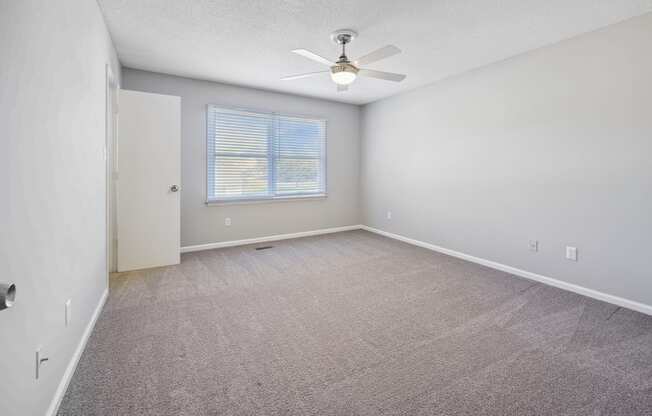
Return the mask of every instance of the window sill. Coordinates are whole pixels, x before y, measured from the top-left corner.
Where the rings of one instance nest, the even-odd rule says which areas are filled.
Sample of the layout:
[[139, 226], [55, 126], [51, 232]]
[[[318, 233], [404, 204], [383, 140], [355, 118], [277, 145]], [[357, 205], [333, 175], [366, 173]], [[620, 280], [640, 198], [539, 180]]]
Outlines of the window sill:
[[302, 201], [311, 200], [319, 200], [327, 198], [327, 194], [317, 194], [315, 195], [285, 196], [281, 197], [265, 198], [238, 199], [228, 200], [216, 200], [204, 202], [208, 206], [226, 206], [231, 205], [254, 204], [262, 204], [280, 202]]

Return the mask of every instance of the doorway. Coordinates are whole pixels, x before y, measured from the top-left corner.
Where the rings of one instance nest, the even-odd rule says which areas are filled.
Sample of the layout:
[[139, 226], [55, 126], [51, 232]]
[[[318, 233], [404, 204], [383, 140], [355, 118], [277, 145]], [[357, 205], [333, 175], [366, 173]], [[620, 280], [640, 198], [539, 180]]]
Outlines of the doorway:
[[106, 163], [106, 227], [107, 267], [108, 273], [117, 271], [117, 248], [116, 203], [117, 199], [116, 194], [117, 158], [117, 133], [118, 111], [118, 85], [110, 66], [106, 64], [106, 132], [105, 153], [104, 155]]

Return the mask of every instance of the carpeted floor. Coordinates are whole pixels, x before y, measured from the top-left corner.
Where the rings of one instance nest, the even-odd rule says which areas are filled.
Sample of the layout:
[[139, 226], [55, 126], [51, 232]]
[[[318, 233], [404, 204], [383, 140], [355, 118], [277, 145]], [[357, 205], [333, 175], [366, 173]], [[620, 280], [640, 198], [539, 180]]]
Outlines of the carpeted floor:
[[363, 231], [356, 231], [270, 243], [274, 248], [256, 251], [255, 245], [184, 254], [181, 265], [115, 275], [111, 278], [110, 296], [60, 408], [59, 415], [565, 415], [652, 415], [652, 317], [412, 246]]

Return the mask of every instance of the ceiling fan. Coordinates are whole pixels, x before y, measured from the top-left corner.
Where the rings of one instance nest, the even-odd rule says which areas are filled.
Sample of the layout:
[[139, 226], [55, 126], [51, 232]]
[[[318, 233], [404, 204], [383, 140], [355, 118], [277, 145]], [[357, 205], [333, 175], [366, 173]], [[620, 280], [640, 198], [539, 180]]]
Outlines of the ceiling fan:
[[330, 70], [319, 71], [283, 77], [280, 80], [292, 80], [314, 76], [329, 73], [333, 82], [337, 84], [337, 91], [344, 91], [348, 90], [348, 85], [355, 81], [357, 76], [369, 77], [381, 79], [390, 81], [399, 82], [405, 79], [406, 75], [360, 68], [360, 66], [372, 63], [389, 57], [397, 54], [402, 51], [394, 45], [388, 45], [383, 47], [352, 61], [347, 57], [345, 49], [347, 44], [351, 43], [357, 36], [357, 32], [347, 29], [335, 31], [331, 35], [331, 40], [336, 43], [342, 46], [342, 52], [337, 61], [333, 62], [323, 57], [305, 49], [298, 49], [292, 50], [292, 52], [330, 67]]

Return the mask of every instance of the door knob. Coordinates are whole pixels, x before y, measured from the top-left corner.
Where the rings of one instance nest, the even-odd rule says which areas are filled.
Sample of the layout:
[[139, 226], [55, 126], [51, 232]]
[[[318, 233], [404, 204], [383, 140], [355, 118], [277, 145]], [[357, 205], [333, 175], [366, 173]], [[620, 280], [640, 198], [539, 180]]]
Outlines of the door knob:
[[179, 186], [177, 185], [171, 185], [170, 187], [170, 191], [173, 192], [178, 192], [179, 190]]
[[15, 285], [10, 283], [0, 282], [0, 310], [6, 309], [12, 307], [14, 303], [16, 291]]

